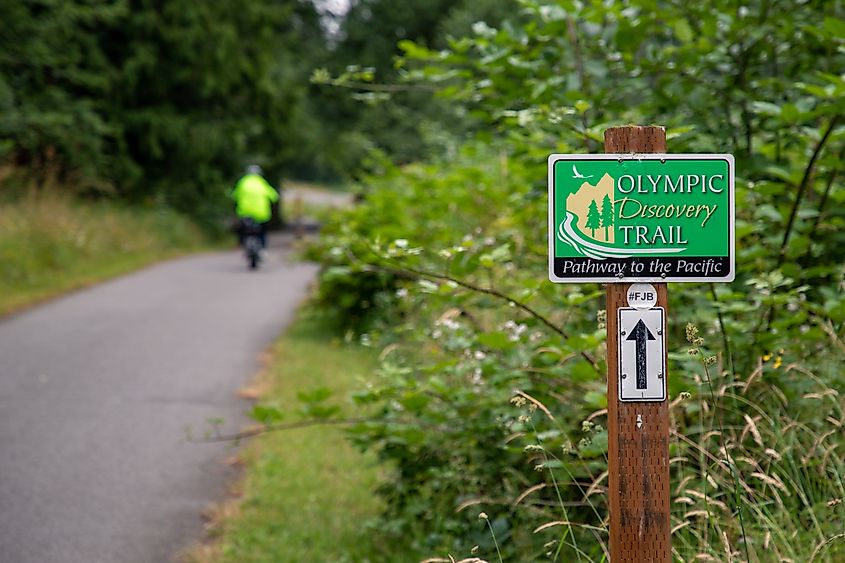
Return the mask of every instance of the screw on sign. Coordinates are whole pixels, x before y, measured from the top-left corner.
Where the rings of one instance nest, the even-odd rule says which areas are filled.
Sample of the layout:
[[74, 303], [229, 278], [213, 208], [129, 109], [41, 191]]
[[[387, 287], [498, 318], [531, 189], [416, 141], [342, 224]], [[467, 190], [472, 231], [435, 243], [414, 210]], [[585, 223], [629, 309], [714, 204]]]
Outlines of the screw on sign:
[[669, 433], [666, 329], [667, 321], [667, 282], [696, 282], [733, 281], [735, 266], [734, 219], [734, 158], [725, 154], [666, 154], [666, 137], [664, 128], [629, 126], [605, 130], [605, 155], [550, 155], [549, 160], [549, 279], [558, 283], [602, 282], [607, 284], [608, 418], [608, 493], [610, 509], [610, 562], [615, 563], [670, 562], [671, 556], [669, 513]]

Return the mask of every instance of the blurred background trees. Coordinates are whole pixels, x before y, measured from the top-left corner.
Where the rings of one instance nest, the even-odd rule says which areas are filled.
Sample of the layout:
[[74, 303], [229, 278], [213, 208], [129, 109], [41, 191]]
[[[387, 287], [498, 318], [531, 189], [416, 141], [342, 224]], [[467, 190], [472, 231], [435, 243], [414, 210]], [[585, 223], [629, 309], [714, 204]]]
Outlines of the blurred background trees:
[[[408, 2], [369, 0], [354, 1], [346, 14], [334, 17], [334, 27], [320, 7], [307, 0], [259, 0], [248, 3], [138, 0], [107, 1], [101, 0], [0, 0], [4, 24], [0, 34], [0, 155], [5, 193], [60, 187], [84, 195], [114, 195], [132, 202], [151, 201], [175, 207], [209, 223], [223, 210], [223, 193], [248, 161], [262, 164], [273, 182], [282, 176], [333, 182], [352, 177], [382, 159], [399, 162], [415, 161], [440, 144], [439, 130], [459, 131], [460, 120], [451, 119], [448, 104], [434, 100], [432, 87], [395, 85], [401, 74], [395, 63], [401, 41], [410, 39], [423, 46], [446, 47], [448, 37], [467, 33], [480, 17], [498, 22], [514, 3], [419, 0]], [[393, 83], [389, 100], [375, 92], [323, 87], [308, 80], [317, 68], [336, 76], [348, 71], [367, 74], [366, 82]]]
[[155, 200], [209, 221], [220, 208], [224, 192], [247, 162], [260, 162], [273, 178], [296, 169], [308, 173], [321, 141], [317, 117], [308, 98], [310, 68], [328, 52], [317, 9], [307, 1], [258, 1], [250, 3], [136, 0], [117, 2], [93, 1], [3, 1], [0, 7], [4, 23], [0, 36], [0, 153], [6, 165], [7, 190], [26, 185], [38, 191], [54, 184], [86, 194], [114, 194], [132, 201]]

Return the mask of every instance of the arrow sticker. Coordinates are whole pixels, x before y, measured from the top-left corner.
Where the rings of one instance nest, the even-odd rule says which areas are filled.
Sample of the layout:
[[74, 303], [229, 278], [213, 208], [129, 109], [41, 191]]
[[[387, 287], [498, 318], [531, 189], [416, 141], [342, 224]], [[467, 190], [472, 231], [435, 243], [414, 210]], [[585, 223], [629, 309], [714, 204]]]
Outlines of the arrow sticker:
[[617, 339], [619, 364], [618, 369], [619, 378], [618, 383], [619, 400], [625, 402], [653, 402], [666, 400], [664, 309], [659, 307], [647, 309], [625, 308], [618, 309], [618, 335]]
[[626, 340], [636, 342], [636, 389], [647, 389], [647, 377], [646, 373], [647, 367], [647, 340], [655, 340], [655, 338], [645, 325], [642, 319], [640, 319], [631, 333]]

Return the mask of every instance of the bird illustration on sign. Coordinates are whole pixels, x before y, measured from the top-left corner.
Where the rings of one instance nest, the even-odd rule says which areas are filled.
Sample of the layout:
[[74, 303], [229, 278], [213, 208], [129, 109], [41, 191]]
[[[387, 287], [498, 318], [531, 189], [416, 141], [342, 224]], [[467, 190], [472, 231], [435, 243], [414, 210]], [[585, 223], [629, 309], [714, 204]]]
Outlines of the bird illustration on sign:
[[573, 172], [573, 178], [576, 179], [584, 179], [591, 178], [594, 176], [592, 175], [587, 176], [580, 174], [575, 165], [574, 164], [572, 168]]

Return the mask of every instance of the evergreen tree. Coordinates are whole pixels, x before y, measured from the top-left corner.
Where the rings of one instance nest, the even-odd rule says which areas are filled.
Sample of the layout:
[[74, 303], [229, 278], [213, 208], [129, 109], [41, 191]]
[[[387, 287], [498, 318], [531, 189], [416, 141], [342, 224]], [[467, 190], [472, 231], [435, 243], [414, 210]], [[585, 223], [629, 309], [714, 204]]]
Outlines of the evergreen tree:
[[609, 227], [613, 226], [614, 222], [614, 206], [608, 195], [606, 194], [603, 199], [601, 209], [601, 225], [605, 230], [605, 241], [609, 240]]
[[591, 237], [595, 238], [595, 230], [601, 227], [601, 218], [597, 206], [595, 199], [590, 204], [587, 217], [586, 226], [591, 229]]
[[228, 207], [224, 194], [248, 161], [262, 164], [272, 180], [303, 162], [312, 161], [325, 144], [316, 109], [308, 104], [310, 71], [327, 53], [325, 37], [314, 4], [300, 0], [257, 0], [246, 3], [185, 0], [131, 0], [123, 2], [100, 0], [0, 0], [3, 25], [0, 29], [0, 158], [15, 169], [23, 184], [47, 185], [55, 178], [79, 191], [114, 193], [130, 200], [163, 202], [215, 223]]

